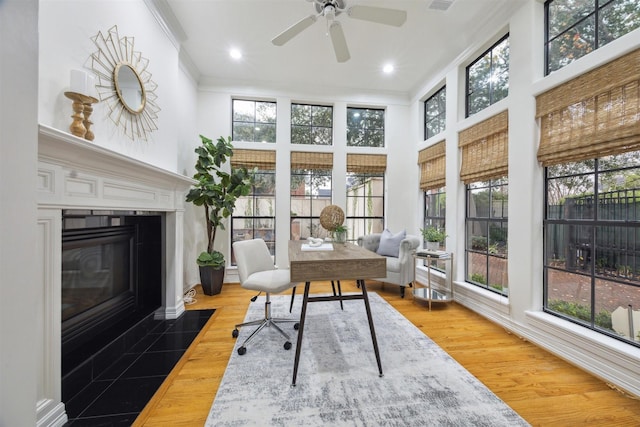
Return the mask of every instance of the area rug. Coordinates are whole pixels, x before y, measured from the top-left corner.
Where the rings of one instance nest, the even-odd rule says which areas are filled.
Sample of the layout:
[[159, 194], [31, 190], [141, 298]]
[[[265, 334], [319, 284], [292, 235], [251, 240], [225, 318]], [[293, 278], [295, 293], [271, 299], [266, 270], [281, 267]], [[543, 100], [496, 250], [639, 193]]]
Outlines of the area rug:
[[[207, 427], [236, 426], [528, 426], [521, 417], [375, 292], [369, 295], [384, 375], [379, 377], [363, 300], [346, 300], [342, 311], [338, 302], [314, 302], [308, 304], [296, 387], [291, 386], [297, 333], [291, 324], [283, 324], [285, 331], [291, 332], [292, 350], [283, 349], [284, 339], [274, 329], [263, 331], [247, 346], [246, 354], [239, 356], [235, 349], [252, 332], [253, 326], [242, 329], [206, 422]], [[272, 310], [275, 316], [289, 315], [290, 296], [272, 296]], [[264, 314], [264, 301], [262, 297], [249, 305], [246, 319], [258, 319]], [[301, 299], [297, 298], [292, 313], [300, 313]]]

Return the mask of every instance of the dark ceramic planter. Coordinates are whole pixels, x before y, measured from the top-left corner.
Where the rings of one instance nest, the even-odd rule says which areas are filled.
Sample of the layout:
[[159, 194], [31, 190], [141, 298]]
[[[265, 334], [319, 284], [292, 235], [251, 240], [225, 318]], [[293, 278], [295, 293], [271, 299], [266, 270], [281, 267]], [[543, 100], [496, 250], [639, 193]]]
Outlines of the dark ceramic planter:
[[209, 266], [199, 266], [201, 282], [204, 294], [209, 296], [216, 295], [220, 293], [222, 288], [225, 271], [224, 268], [219, 269]]

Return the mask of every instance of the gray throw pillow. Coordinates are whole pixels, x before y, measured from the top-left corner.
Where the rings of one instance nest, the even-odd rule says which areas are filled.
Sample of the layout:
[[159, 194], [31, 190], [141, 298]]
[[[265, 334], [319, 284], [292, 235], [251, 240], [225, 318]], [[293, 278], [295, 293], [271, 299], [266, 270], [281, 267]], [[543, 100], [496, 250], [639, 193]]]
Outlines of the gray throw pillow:
[[381, 233], [380, 243], [378, 248], [376, 252], [380, 255], [386, 256], [399, 257], [399, 250], [401, 241], [406, 237], [406, 229], [396, 234], [391, 233], [387, 228]]

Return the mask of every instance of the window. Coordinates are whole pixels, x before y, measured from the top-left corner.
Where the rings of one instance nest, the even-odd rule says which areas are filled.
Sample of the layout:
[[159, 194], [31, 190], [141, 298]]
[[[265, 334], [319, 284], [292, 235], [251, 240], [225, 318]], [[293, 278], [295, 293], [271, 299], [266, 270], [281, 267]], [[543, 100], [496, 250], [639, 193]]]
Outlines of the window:
[[545, 4], [545, 67], [545, 75], [555, 71], [583, 56], [640, 27], [640, 15], [638, 11], [640, 4], [638, 0], [547, 0]]
[[541, 131], [537, 159], [545, 168], [546, 209], [544, 223], [545, 250], [544, 273], [544, 311], [639, 347], [640, 311], [639, 249], [640, 245], [640, 115], [639, 75], [626, 70], [636, 70], [640, 54], [640, 48], [536, 96], [536, 109]]
[[634, 151], [600, 158], [565, 163], [547, 167], [545, 183], [546, 190], [544, 280], [544, 310], [589, 328], [640, 347], [640, 210], [640, 151]]
[[446, 203], [446, 194], [445, 187], [440, 188], [424, 190], [424, 224], [423, 228], [434, 227], [445, 231]]
[[446, 124], [446, 86], [444, 86], [433, 95], [425, 101], [425, 129], [424, 136], [425, 140], [430, 138], [444, 131]]
[[347, 154], [347, 175], [346, 179], [347, 189], [346, 223], [348, 230], [348, 239], [355, 242], [358, 237], [367, 234], [383, 232], [384, 226], [384, 199], [385, 187], [386, 155]]
[[320, 224], [320, 214], [323, 208], [332, 203], [332, 153], [291, 152], [291, 180], [290, 184], [291, 226], [290, 232], [292, 240], [298, 240], [310, 237], [329, 237], [328, 232]]
[[347, 110], [347, 146], [384, 147], [385, 145], [384, 131], [385, 111], [382, 109], [356, 108], [349, 107]]
[[[256, 238], [262, 238], [266, 243], [272, 256], [275, 256], [275, 243], [276, 239], [275, 226], [275, 170], [258, 170], [254, 176], [255, 181], [250, 194], [239, 198], [236, 203], [232, 220], [232, 241], [246, 240]], [[232, 260], [232, 265], [236, 265], [234, 256]]]
[[[231, 168], [246, 168], [255, 171], [253, 185], [249, 194], [237, 199], [231, 220], [231, 230], [232, 242], [257, 238], [262, 238], [266, 243], [272, 255], [275, 255], [275, 183], [276, 151], [269, 150], [234, 149], [234, 153], [230, 160]], [[232, 247], [231, 258], [231, 264], [236, 265], [234, 253]]]
[[460, 178], [466, 185], [466, 210], [465, 221], [466, 229], [465, 254], [466, 280], [473, 284], [503, 295], [508, 295], [507, 245], [508, 225], [507, 217], [508, 197], [508, 153], [508, 109], [460, 132], [458, 136], [458, 145], [461, 150], [462, 163], [460, 171]]
[[503, 295], [508, 295], [507, 245], [508, 227], [507, 211], [508, 203], [508, 187], [506, 177], [487, 181], [467, 184], [466, 195], [466, 242], [465, 246], [466, 258], [466, 280], [473, 284]]
[[327, 145], [332, 145], [332, 134], [333, 130], [332, 123], [333, 108], [330, 106], [306, 105], [302, 104], [292, 104], [291, 109], [291, 144], [298, 144]]
[[424, 222], [423, 231], [429, 227], [434, 227], [438, 229], [445, 230], [445, 223], [446, 195], [445, 191], [446, 177], [446, 139], [428, 147], [420, 151], [418, 155], [418, 163], [420, 167], [420, 187], [424, 192], [424, 209], [423, 216]]
[[233, 100], [232, 138], [234, 141], [263, 142], [275, 143], [276, 139], [276, 102], [241, 100]]
[[495, 44], [487, 51], [466, 68], [466, 118], [499, 101], [507, 97], [509, 85], [509, 40], [508, 34]]

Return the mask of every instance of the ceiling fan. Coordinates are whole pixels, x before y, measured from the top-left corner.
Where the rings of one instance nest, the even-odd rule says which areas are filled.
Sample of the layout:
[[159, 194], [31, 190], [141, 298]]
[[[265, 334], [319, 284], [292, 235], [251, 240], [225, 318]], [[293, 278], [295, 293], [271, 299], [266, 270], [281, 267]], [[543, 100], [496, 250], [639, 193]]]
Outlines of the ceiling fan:
[[317, 21], [318, 17], [324, 16], [327, 22], [328, 32], [331, 39], [336, 58], [338, 62], [344, 62], [350, 59], [350, 54], [340, 22], [336, 20], [336, 17], [345, 12], [349, 17], [366, 21], [395, 26], [400, 27], [406, 20], [406, 11], [379, 7], [360, 5], [355, 5], [347, 8], [345, 0], [306, 0], [313, 3], [317, 14], [308, 16], [300, 20], [272, 39], [272, 43], [277, 46], [282, 46], [297, 35]]

